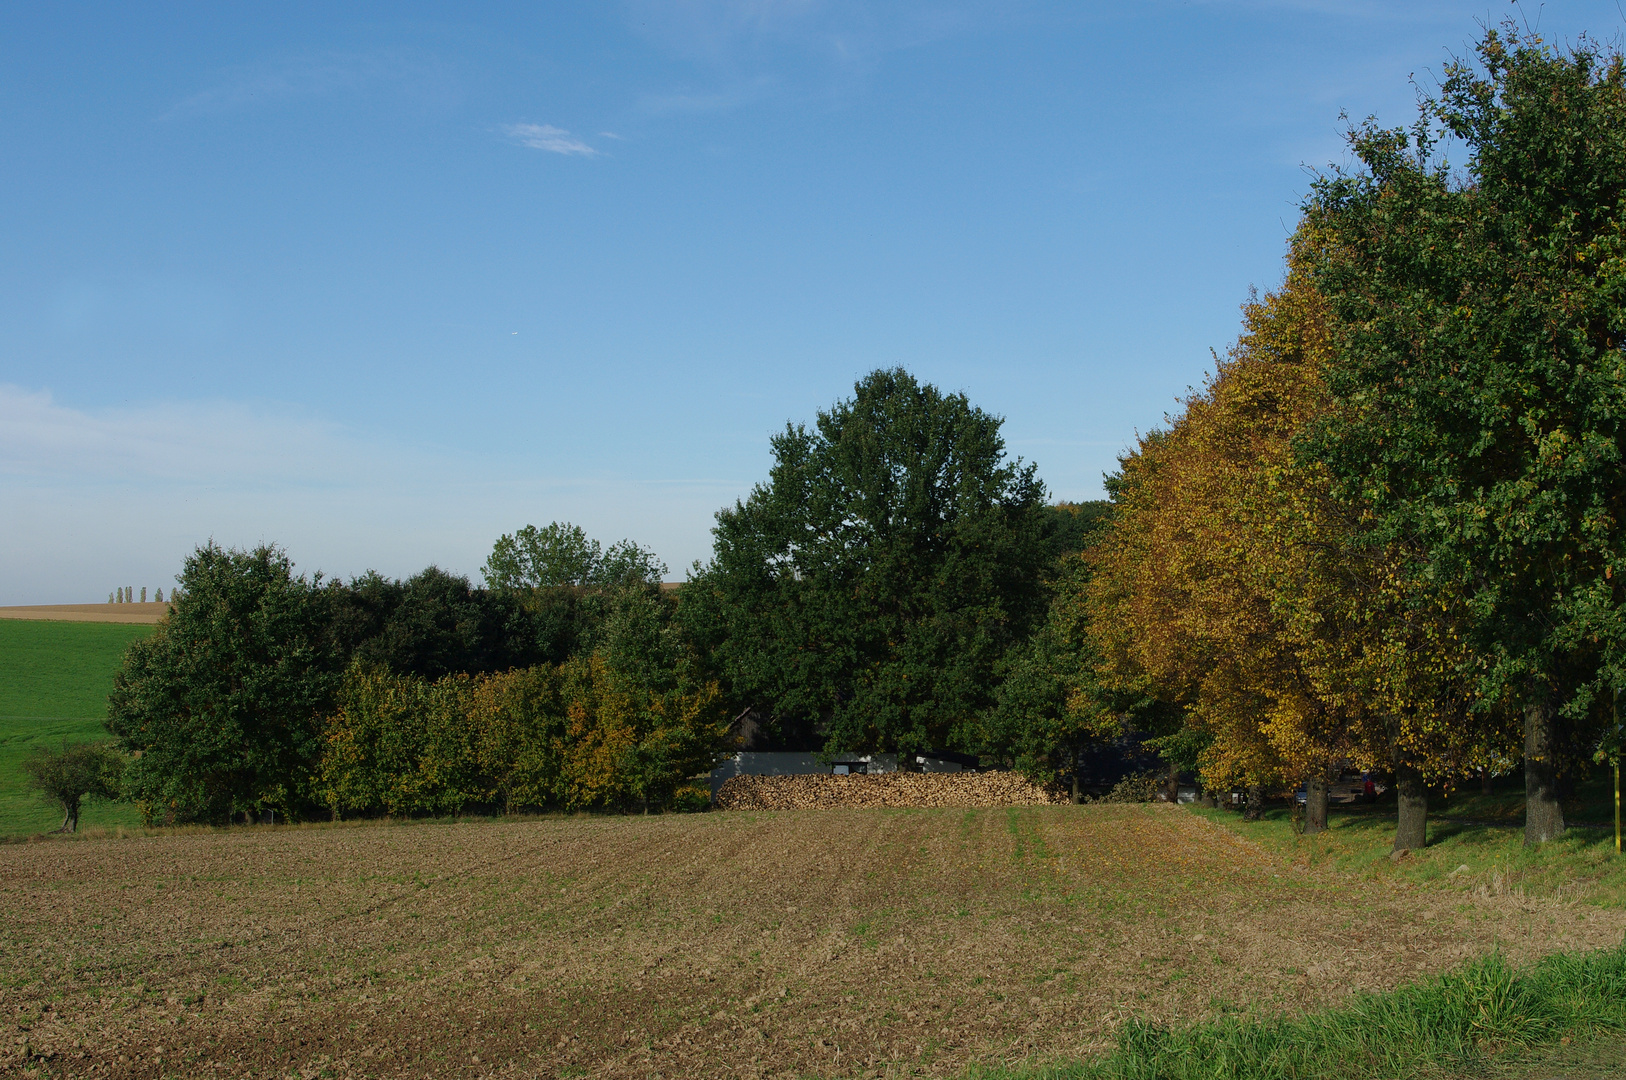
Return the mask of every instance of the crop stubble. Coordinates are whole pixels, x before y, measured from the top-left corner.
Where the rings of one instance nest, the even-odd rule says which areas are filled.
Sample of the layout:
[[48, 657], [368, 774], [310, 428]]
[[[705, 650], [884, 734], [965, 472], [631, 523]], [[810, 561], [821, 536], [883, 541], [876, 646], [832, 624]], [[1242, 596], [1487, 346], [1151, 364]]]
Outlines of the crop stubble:
[[780, 1076], [959, 1071], [968, 1061], [1073, 1055], [1101, 1046], [1121, 1016], [1199, 1017], [1226, 1006], [1307, 1008], [1439, 970], [1498, 943], [1517, 962], [1552, 950], [1618, 943], [1626, 913], [1524, 898], [1414, 889], [1296, 869], [1197, 817], [1169, 807], [1067, 806], [974, 810], [855, 810], [223, 832], [0, 847], [0, 1017], [9, 1023], [0, 1074], [43, 1060], [51, 1075], [374, 1075]]

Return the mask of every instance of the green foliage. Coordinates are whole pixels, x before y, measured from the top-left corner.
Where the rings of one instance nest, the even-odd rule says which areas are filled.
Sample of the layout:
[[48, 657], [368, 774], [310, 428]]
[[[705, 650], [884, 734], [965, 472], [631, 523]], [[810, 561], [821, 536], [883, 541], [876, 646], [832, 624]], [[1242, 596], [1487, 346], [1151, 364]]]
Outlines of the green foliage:
[[1361, 994], [1350, 1005], [1297, 1017], [1227, 1016], [1207, 1023], [1171, 1027], [1132, 1018], [1119, 1028], [1116, 1049], [1095, 1060], [1034, 1070], [977, 1072], [979, 1077], [1077, 1078], [1081, 1080], [1341, 1080], [1364, 1077], [1402, 1080], [1449, 1075], [1480, 1075], [1492, 1063], [1573, 1036], [1626, 1030], [1626, 946], [1586, 953], [1558, 953], [1525, 970], [1515, 970], [1496, 952], [1455, 971], [1383, 994]]
[[327, 634], [330, 606], [321, 582], [294, 575], [288, 556], [268, 545], [249, 552], [222, 549], [211, 542], [190, 555], [180, 578], [185, 592], [152, 636], [131, 644], [109, 700], [108, 728], [134, 757], [125, 775], [124, 792], [150, 821], [225, 821], [238, 812], [271, 809], [295, 820], [311, 808], [310, 777], [319, 749], [320, 718], [330, 708], [343, 661]]
[[626, 585], [639, 583], [658, 584], [668, 569], [653, 553], [626, 539], [603, 548], [577, 525], [554, 522], [543, 528], [527, 525], [513, 534], [505, 534], [497, 540], [482, 572], [489, 587], [500, 590], [531, 590], [565, 586]]
[[510, 595], [473, 589], [467, 578], [431, 566], [406, 581], [390, 580], [372, 571], [355, 579], [346, 587], [334, 583], [325, 590], [331, 611], [333, 648], [345, 655], [398, 672], [434, 679], [450, 673], [475, 673], [526, 665], [547, 658], [550, 643], [539, 634], [536, 616]]
[[59, 751], [37, 745], [21, 765], [26, 784], [49, 802], [62, 809], [64, 816], [61, 832], [76, 832], [82, 803], [86, 799], [113, 799], [118, 797], [120, 777], [124, 767], [124, 760], [114, 748], [104, 743], [69, 743], [64, 740]]
[[1012, 648], [1002, 660], [994, 706], [983, 715], [978, 750], [986, 759], [1019, 770], [1041, 785], [1073, 772], [1080, 748], [1090, 741], [1119, 734], [1122, 713], [1109, 707], [1109, 699], [1096, 678], [1095, 654], [1089, 636], [1084, 591], [1089, 575], [1089, 563], [1076, 554], [1059, 559], [1047, 619], [1028, 639]]
[[[629, 591], [656, 590], [668, 568], [655, 555], [627, 539], [604, 548], [575, 525], [556, 522], [544, 528], [529, 526], [498, 539], [483, 571], [490, 590], [483, 595], [487, 604], [500, 608], [500, 621], [508, 650], [507, 661], [462, 670], [492, 670], [541, 663], [562, 663], [570, 657], [595, 650], [601, 642], [605, 624]], [[409, 670], [393, 663], [392, 670]]]
[[738, 705], [750, 705], [769, 717], [768, 731], [780, 745], [856, 751], [909, 751], [939, 747], [974, 748], [980, 738], [976, 717], [991, 705], [997, 663], [1043, 619], [1047, 510], [1032, 466], [1006, 460], [999, 419], [973, 407], [963, 395], [943, 393], [899, 370], [873, 372], [856, 385], [854, 397], [819, 413], [813, 429], [793, 424], [773, 439], [771, 477], [744, 501], [718, 513], [712, 564], [692, 572], [678, 614], [711, 652]]
[[1103, 529], [1110, 525], [1114, 506], [1109, 500], [1093, 500], [1078, 503], [1060, 502], [1047, 507], [1046, 534], [1052, 560], [1059, 565], [1065, 557], [1083, 551]]
[[712, 767], [728, 725], [716, 685], [697, 676], [693, 652], [673, 618], [672, 603], [656, 589], [636, 586], [609, 590], [598, 649], [563, 662], [477, 676], [451, 675], [432, 681], [357, 663], [347, 673], [335, 715], [327, 722], [319, 783], [322, 801], [338, 814], [441, 814], [481, 808], [648, 809], [673, 805], [686, 780]]
[[[58, 828], [62, 824], [60, 814], [41, 801], [26, 785], [22, 764], [36, 747], [95, 741], [107, 737], [104, 718], [82, 719], [51, 717], [0, 717], [0, 838], [34, 835]], [[139, 813], [126, 802], [102, 801], [82, 807], [81, 825], [139, 827], [141, 820]], [[116, 667], [116, 659], [109, 671]]]
[[328, 721], [319, 784], [322, 799], [337, 814], [444, 814], [483, 809], [647, 810], [671, 805], [688, 778], [711, 767], [728, 726], [715, 685], [679, 686], [656, 693], [638, 673], [618, 670], [596, 655], [576, 658], [559, 667], [543, 666], [483, 676], [448, 676], [435, 682], [356, 666], [347, 674], [337, 713]]
[[[1438, 589], [1461, 589], [1472, 599], [1476, 648], [1487, 662], [1482, 701], [1568, 702], [1572, 717], [1586, 716], [1594, 683], [1626, 684], [1626, 593], [1615, 579], [1626, 566], [1626, 482], [1621, 449], [1626, 426], [1626, 89], [1620, 58], [1585, 41], [1563, 52], [1509, 29], [1488, 32], [1478, 47], [1479, 64], [1449, 64], [1439, 97], [1424, 102], [1425, 116], [1412, 130], [1387, 130], [1370, 121], [1351, 135], [1363, 171], [1321, 179], [1307, 210], [1326, 241], [1311, 263], [1315, 284], [1332, 307], [1335, 360], [1327, 374], [1336, 407], [1304, 447], [1330, 469], [1342, 497], [1370, 506], [1373, 542], [1416, 545], [1409, 572]], [[1470, 156], [1454, 170], [1436, 150], [1434, 123], [1467, 147]]]
[[1211, 733], [1201, 728], [1182, 724], [1171, 733], [1158, 735], [1144, 740], [1143, 744], [1146, 748], [1154, 751], [1169, 765], [1181, 773], [1194, 773], [1200, 770], [1204, 753], [1211, 746], [1213, 739]]
[[317, 785], [321, 800], [337, 813], [444, 814], [491, 801], [490, 781], [479, 771], [475, 751], [479, 735], [469, 722], [470, 676], [453, 674], [434, 682], [358, 665], [350, 670], [339, 696], [338, 720], [328, 724]]

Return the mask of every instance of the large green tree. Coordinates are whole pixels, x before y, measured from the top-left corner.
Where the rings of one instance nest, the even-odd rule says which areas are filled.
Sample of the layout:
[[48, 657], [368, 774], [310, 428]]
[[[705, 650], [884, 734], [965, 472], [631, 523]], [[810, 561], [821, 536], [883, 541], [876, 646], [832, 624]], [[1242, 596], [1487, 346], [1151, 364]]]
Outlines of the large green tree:
[[[1453, 63], [1416, 127], [1389, 131], [1369, 121], [1352, 134], [1362, 169], [1323, 177], [1307, 206], [1326, 243], [1308, 265], [1312, 280], [1331, 307], [1332, 361], [1326, 374], [1334, 406], [1307, 447], [1330, 468], [1341, 496], [1369, 508], [1372, 542], [1419, 550], [1409, 570], [1419, 582], [1471, 597], [1474, 645], [1487, 658], [1480, 702], [1486, 709], [1508, 700], [1524, 711], [1528, 842], [1551, 840], [1565, 829], [1555, 781], [1587, 722], [1593, 688], [1619, 648], [1626, 507], [1622, 451], [1626, 405], [1626, 86], [1621, 58], [1586, 41], [1562, 51], [1506, 28], [1485, 34], [1474, 62]], [[1466, 160], [1447, 162], [1437, 140], [1444, 133], [1467, 149]]]
[[642, 583], [659, 584], [668, 567], [652, 552], [625, 538], [605, 548], [597, 540], [589, 538], [583, 529], [567, 522], [553, 522], [541, 529], [531, 524], [498, 538], [482, 570], [488, 586], [498, 590], [531, 590], [568, 586], [610, 586]]
[[529, 662], [561, 663], [571, 656], [592, 651], [600, 642], [607, 622], [628, 598], [658, 588], [668, 568], [653, 552], [626, 538], [605, 547], [574, 524], [554, 521], [545, 527], [527, 526], [498, 538], [482, 570], [487, 586], [484, 595], [489, 604], [499, 609], [510, 653], [518, 656], [520, 646], [529, 643]]
[[508, 591], [474, 589], [465, 577], [431, 566], [405, 581], [391, 580], [371, 570], [343, 586], [331, 585], [324, 592], [332, 610], [334, 647], [370, 665], [381, 665], [395, 672], [435, 679], [447, 674], [504, 670], [554, 659], [556, 630], [546, 625], [542, 611]]
[[265, 545], [250, 551], [227, 550], [210, 541], [185, 560], [180, 595], [154, 634], [130, 646], [110, 697], [108, 727], [132, 757], [120, 786], [123, 797], [135, 802], [149, 820], [224, 822], [238, 813], [271, 810], [296, 818], [312, 808], [311, 773], [319, 755], [320, 717], [330, 708], [344, 657], [330, 637], [331, 597], [318, 581], [294, 574], [290, 559], [278, 548]]
[[760, 710], [780, 745], [881, 752], [977, 747], [977, 717], [992, 703], [998, 661], [1013, 644], [1025, 638], [1044, 613], [1043, 577], [1048, 561], [1045, 495], [1032, 466], [1007, 458], [998, 418], [973, 406], [963, 394], [947, 394], [896, 369], [873, 372], [855, 385], [855, 396], [819, 413], [813, 428], [792, 424], [772, 440], [773, 464], [768, 482], [717, 516], [713, 561], [693, 573], [678, 609], [697, 639], [707, 642], [737, 701]]

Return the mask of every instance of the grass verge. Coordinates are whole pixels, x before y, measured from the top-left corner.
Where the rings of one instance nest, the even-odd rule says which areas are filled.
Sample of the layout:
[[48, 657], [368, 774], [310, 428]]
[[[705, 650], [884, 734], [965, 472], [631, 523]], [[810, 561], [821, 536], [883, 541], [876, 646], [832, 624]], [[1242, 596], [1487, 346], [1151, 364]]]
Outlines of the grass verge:
[[[1333, 809], [1327, 831], [1311, 836], [1298, 835], [1286, 809], [1271, 809], [1259, 822], [1246, 822], [1234, 811], [1193, 809], [1194, 813], [1302, 866], [1352, 877], [1463, 891], [1561, 898], [1606, 907], [1626, 907], [1626, 858], [1615, 853], [1612, 829], [1572, 828], [1563, 839], [1534, 847], [1525, 847], [1522, 829], [1522, 794], [1517, 792], [1518, 815], [1505, 825], [1464, 815], [1455, 807], [1430, 815], [1427, 847], [1391, 859], [1395, 820], [1383, 808]], [[1594, 777], [1585, 793], [1595, 816], [1603, 802], [1604, 778]]]
[[1224, 1017], [1207, 1023], [1170, 1027], [1132, 1019], [1119, 1029], [1116, 1049], [1096, 1060], [1072, 1064], [972, 1072], [980, 1080], [1305, 1080], [1369, 1078], [1391, 1080], [1478, 1076], [1541, 1060], [1551, 1048], [1590, 1042], [1601, 1034], [1626, 1032], [1626, 945], [1584, 954], [1557, 954], [1519, 972], [1496, 952], [1455, 971], [1383, 994], [1361, 995], [1351, 1005], [1291, 1018]]

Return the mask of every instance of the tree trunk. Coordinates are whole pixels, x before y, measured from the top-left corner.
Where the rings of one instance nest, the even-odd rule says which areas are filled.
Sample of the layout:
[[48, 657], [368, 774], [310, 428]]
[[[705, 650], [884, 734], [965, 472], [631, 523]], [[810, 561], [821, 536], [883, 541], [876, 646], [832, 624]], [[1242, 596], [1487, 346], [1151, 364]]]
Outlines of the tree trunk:
[[78, 800], [64, 803], [65, 817], [60, 831], [66, 833], [76, 833], [80, 807]]
[[1541, 690], [1526, 704], [1524, 717], [1526, 806], [1525, 845], [1535, 845], [1556, 839], [1564, 835], [1566, 829], [1557, 788], [1556, 762], [1554, 756], [1556, 710], [1551, 695]]
[[1244, 821], [1260, 821], [1264, 812], [1264, 797], [1261, 785], [1254, 784], [1247, 787], [1247, 799], [1244, 812]]
[[1392, 850], [1397, 852], [1426, 847], [1427, 797], [1426, 787], [1421, 771], [1407, 762], [1397, 761], [1395, 768], [1398, 816], [1395, 838]]
[[1170, 764], [1166, 785], [1167, 801], [1171, 804], [1178, 804], [1179, 786], [1179, 769], [1177, 765]]
[[1308, 836], [1324, 831], [1327, 827], [1328, 814], [1329, 786], [1325, 777], [1318, 775], [1306, 780], [1306, 799], [1303, 823], [1303, 833]]
[[1480, 770], [1480, 787], [1482, 796], [1490, 797], [1493, 793], [1493, 779], [1487, 767]]
[[1078, 771], [1075, 762], [1075, 768], [1072, 777], [1071, 790], [1071, 800], [1073, 804], [1080, 804], [1082, 801]]

